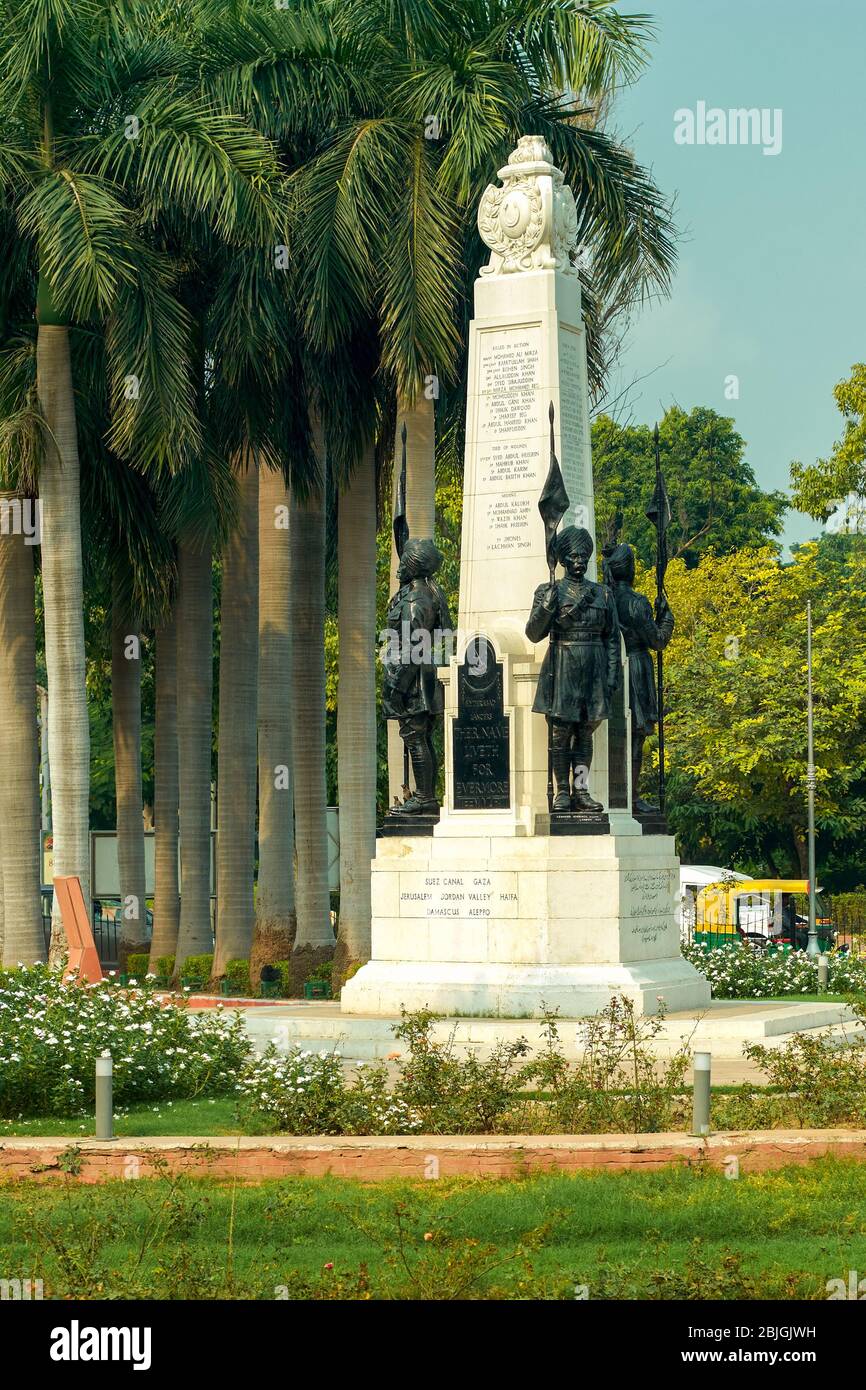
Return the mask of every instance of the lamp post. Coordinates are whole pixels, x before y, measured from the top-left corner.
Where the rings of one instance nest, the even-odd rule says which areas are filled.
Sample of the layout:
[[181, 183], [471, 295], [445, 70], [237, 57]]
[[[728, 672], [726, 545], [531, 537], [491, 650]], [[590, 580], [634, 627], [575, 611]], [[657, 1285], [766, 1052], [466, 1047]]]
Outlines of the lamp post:
[[816, 784], [814, 756], [812, 641], [812, 624], [811, 603], [810, 599], [807, 603], [807, 732], [808, 744], [807, 759], [808, 819], [808, 873], [809, 923], [807, 949], [807, 956], [817, 958], [820, 954], [816, 921], [815, 816], [815, 788]]

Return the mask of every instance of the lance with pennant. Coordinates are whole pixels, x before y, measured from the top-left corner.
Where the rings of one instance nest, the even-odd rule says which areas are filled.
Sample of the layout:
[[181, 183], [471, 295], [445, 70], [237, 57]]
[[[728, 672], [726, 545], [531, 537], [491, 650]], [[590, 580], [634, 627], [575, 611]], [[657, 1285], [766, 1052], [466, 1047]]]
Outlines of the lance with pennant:
[[[554, 422], [555, 416], [554, 406], [551, 400], [549, 408], [550, 436], [550, 460], [548, 474], [538, 502], [538, 509], [544, 526], [545, 538], [545, 549], [551, 585], [555, 584], [556, 559], [553, 548], [554, 540], [560, 521], [569, 509], [570, 503], [555, 450]], [[555, 648], [555, 635], [552, 629], [549, 640], [551, 649], [551, 694], [556, 675]], [[550, 750], [550, 741], [548, 738], [548, 804], [552, 807], [553, 796], [552, 765]]]
[[[657, 423], [654, 430], [654, 447], [656, 478], [652, 499], [645, 513], [656, 530], [656, 589], [655, 618], [658, 623], [664, 604], [664, 581], [668, 560], [666, 535], [671, 519], [671, 507], [660, 464], [659, 428]], [[663, 813], [665, 808], [665, 768], [663, 651], [656, 652], [657, 670], [659, 777], [659, 808]]]

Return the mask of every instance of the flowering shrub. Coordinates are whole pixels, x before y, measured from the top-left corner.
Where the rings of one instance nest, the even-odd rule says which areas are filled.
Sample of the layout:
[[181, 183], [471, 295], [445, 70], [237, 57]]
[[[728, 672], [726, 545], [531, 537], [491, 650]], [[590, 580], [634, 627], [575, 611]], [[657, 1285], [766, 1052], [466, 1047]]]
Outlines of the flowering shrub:
[[239, 1015], [231, 1018], [221, 1009], [192, 1014], [180, 1003], [163, 1005], [151, 995], [131, 989], [123, 991], [107, 980], [91, 986], [65, 982], [60, 974], [42, 965], [0, 973], [0, 1117], [79, 1114], [93, 1105], [95, 1059], [106, 1048], [113, 1057], [114, 1099], [119, 1104], [232, 1093], [236, 1077], [252, 1050]]
[[[737, 943], [712, 948], [704, 943], [696, 943], [683, 948], [683, 953], [711, 983], [713, 998], [774, 998], [789, 995], [816, 993], [818, 988], [817, 959], [808, 957], [804, 951], [758, 953], [748, 946]], [[829, 957], [828, 991], [837, 994], [866, 992], [866, 961], [847, 955], [831, 953]]]
[[387, 1069], [383, 1063], [357, 1064], [351, 1084], [347, 1084], [341, 1057], [335, 1051], [310, 1052], [294, 1048], [282, 1055], [272, 1044], [262, 1056], [252, 1060], [239, 1079], [240, 1113], [247, 1126], [292, 1134], [406, 1134], [420, 1129], [419, 1121], [406, 1102], [388, 1092]]

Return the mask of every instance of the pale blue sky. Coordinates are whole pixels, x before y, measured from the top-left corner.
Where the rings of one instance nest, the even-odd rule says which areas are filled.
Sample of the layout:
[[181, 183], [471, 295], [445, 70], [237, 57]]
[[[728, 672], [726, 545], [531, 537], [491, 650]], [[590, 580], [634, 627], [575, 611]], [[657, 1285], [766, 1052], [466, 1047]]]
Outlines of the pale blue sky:
[[[634, 323], [618, 372], [618, 387], [652, 371], [629, 395], [631, 417], [649, 424], [671, 403], [708, 406], [733, 417], [747, 444], [747, 456], [762, 487], [788, 488], [790, 460], [809, 462], [828, 453], [842, 426], [831, 389], [866, 352], [866, 4], [863, 0], [649, 0], [622, 0], [621, 11], [652, 13], [658, 31], [649, 67], [635, 85], [619, 95], [612, 114], [612, 124], [666, 193], [677, 193], [677, 221], [683, 233], [672, 299], [645, 307]], [[759, 146], [676, 145], [674, 111], [701, 102], [710, 107], [782, 108], [782, 147], [778, 156], [765, 156]], [[784, 536], [789, 544], [818, 533], [819, 524], [792, 511]], [[725, 377], [739, 376], [739, 400], [725, 400]]]

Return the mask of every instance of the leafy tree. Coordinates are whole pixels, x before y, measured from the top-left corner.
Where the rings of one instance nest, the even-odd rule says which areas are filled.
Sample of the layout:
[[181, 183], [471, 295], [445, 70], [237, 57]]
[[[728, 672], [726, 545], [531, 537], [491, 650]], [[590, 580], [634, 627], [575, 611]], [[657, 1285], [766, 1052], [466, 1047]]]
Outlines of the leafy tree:
[[[659, 425], [661, 461], [673, 512], [668, 538], [670, 557], [681, 557], [689, 567], [696, 565], [701, 554], [711, 549], [723, 553], [757, 545], [780, 534], [788, 499], [780, 492], [763, 493], [745, 456], [745, 442], [735, 429], [733, 420], [707, 407], [694, 407], [688, 415], [678, 406], [669, 407]], [[655, 532], [645, 514], [655, 483], [653, 432], [649, 426], [620, 425], [606, 414], [593, 422], [592, 437], [598, 545], [617, 537], [631, 544], [644, 565], [655, 563]]]
[[796, 508], [824, 521], [838, 502], [853, 493], [861, 497], [866, 496], [866, 364], [860, 363], [853, 366], [850, 378], [837, 384], [833, 394], [845, 421], [842, 439], [835, 443], [829, 457], [808, 466], [796, 461], [791, 465], [792, 495]]
[[[785, 837], [804, 878], [807, 872], [805, 828], [807, 800], [806, 685], [806, 602], [812, 600], [817, 794], [816, 813], [820, 845], [850, 836], [866, 828], [866, 628], [861, 620], [866, 594], [866, 540], [830, 537], [835, 544], [812, 543], [798, 549], [791, 564], [783, 565], [771, 547], [703, 557], [698, 567], [689, 572], [682, 557], [668, 568], [667, 588], [678, 622], [667, 656], [667, 735], [674, 799], [673, 826], [688, 825], [693, 812], [687, 797], [695, 794], [713, 817], [738, 816], [747, 858], [759, 849], [754, 833], [764, 826]], [[644, 587], [649, 592], [653, 575], [644, 573]]]

